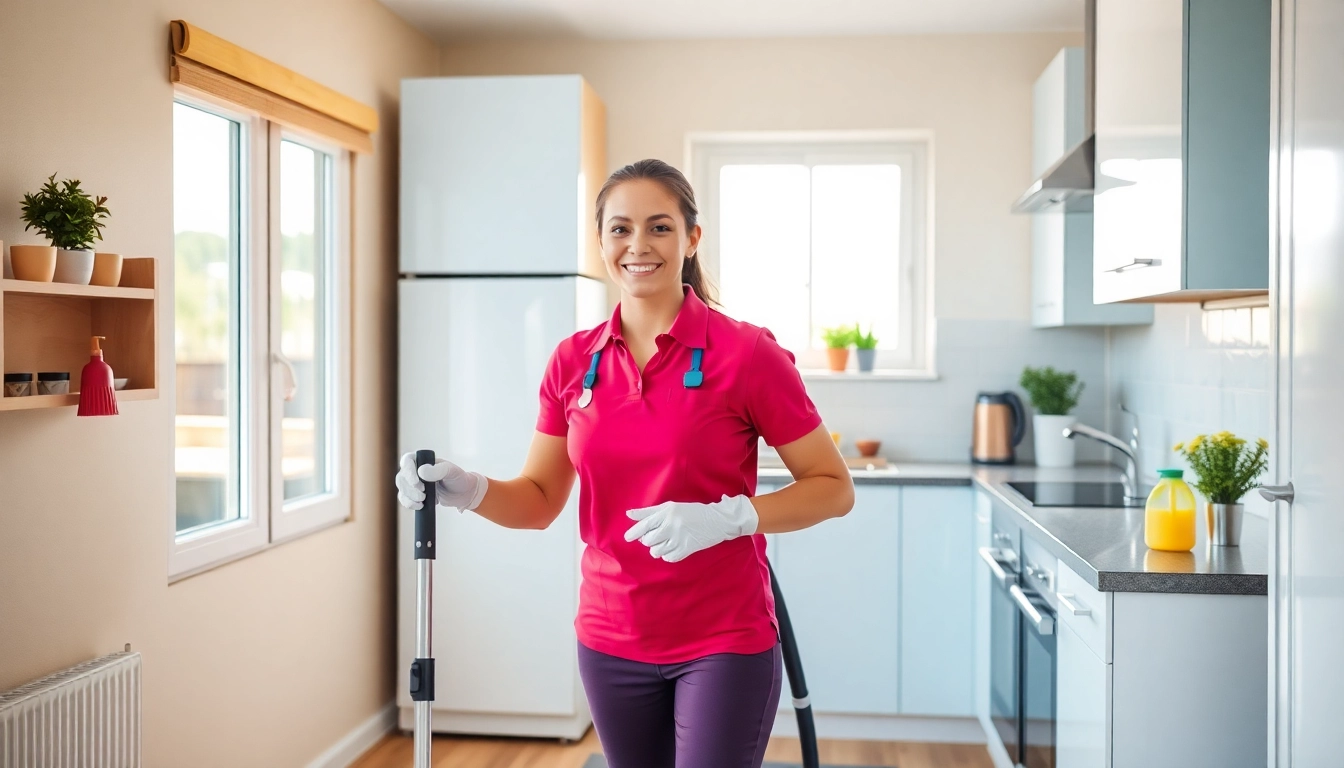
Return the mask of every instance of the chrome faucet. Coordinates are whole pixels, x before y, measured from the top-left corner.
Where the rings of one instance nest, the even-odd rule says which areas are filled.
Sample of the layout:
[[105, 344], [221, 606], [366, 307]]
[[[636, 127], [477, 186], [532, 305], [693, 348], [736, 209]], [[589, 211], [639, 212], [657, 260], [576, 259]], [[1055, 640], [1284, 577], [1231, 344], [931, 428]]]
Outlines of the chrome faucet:
[[1076, 422], [1063, 430], [1063, 436], [1072, 439], [1079, 435], [1099, 441], [1119, 451], [1125, 458], [1125, 469], [1124, 492], [1126, 500], [1143, 500], [1138, 480], [1138, 427], [1134, 426], [1132, 441], [1128, 445], [1107, 433], [1084, 424]]

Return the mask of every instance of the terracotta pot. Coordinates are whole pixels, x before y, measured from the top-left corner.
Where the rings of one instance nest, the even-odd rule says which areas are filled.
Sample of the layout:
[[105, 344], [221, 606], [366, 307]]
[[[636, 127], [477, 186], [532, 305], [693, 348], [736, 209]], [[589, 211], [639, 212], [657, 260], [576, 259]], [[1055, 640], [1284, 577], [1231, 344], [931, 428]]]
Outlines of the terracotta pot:
[[89, 284], [98, 286], [115, 287], [119, 285], [123, 263], [123, 255], [111, 253], [95, 253], [93, 271]]
[[53, 281], [70, 284], [87, 285], [92, 275], [94, 263], [94, 253], [91, 249], [85, 250], [78, 250], [59, 248], [57, 252], [57, 261]]
[[828, 367], [831, 371], [840, 372], [845, 370], [848, 362], [849, 352], [849, 348], [827, 348]]
[[855, 446], [861, 457], [871, 457], [876, 456], [882, 443], [878, 440], [872, 439], [861, 439], [855, 441]]
[[52, 282], [55, 270], [57, 258], [57, 249], [53, 246], [14, 245], [10, 247], [11, 267], [16, 279], [43, 282]]

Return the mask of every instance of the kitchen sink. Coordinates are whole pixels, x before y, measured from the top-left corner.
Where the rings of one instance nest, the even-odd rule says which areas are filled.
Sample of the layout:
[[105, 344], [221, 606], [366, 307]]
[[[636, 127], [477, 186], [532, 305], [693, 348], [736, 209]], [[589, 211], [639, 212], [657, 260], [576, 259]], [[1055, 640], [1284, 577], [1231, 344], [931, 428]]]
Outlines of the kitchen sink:
[[1037, 507], [1143, 507], [1150, 488], [1140, 488], [1142, 498], [1126, 500], [1124, 492], [1125, 486], [1121, 483], [1099, 482], [1008, 482], [1008, 486]]

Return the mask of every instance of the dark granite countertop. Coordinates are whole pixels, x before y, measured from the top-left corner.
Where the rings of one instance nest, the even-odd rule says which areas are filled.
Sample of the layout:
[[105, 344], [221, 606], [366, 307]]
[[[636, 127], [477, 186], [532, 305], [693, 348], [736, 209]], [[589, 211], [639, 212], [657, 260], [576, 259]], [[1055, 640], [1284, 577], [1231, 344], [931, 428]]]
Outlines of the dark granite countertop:
[[[1064, 470], [1024, 466], [989, 467], [960, 464], [897, 463], [880, 470], [853, 470], [854, 481], [863, 484], [974, 486], [992, 497], [997, 508], [1007, 511], [1024, 531], [1100, 591], [1248, 595], [1267, 595], [1268, 549], [1268, 521], [1249, 513], [1245, 514], [1240, 547], [1210, 547], [1205, 525], [1197, 525], [1197, 545], [1190, 554], [1151, 551], [1144, 545], [1144, 513], [1142, 508], [1100, 508], [1036, 507], [1006, 484], [1013, 481], [1119, 481], [1120, 470], [1110, 465], [1082, 465]], [[785, 468], [761, 467], [758, 478], [763, 482], [792, 480]]]

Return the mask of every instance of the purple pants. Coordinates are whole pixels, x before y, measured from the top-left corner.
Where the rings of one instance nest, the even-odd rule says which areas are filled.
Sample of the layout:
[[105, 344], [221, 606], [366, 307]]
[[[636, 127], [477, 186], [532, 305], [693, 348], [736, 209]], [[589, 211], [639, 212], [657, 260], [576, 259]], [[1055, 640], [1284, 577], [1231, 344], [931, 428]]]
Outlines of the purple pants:
[[623, 659], [595, 651], [579, 643], [579, 668], [597, 733], [610, 768], [761, 768], [781, 693], [782, 661], [780, 645], [759, 654], [713, 654], [699, 659], [673, 664], [650, 664]]

